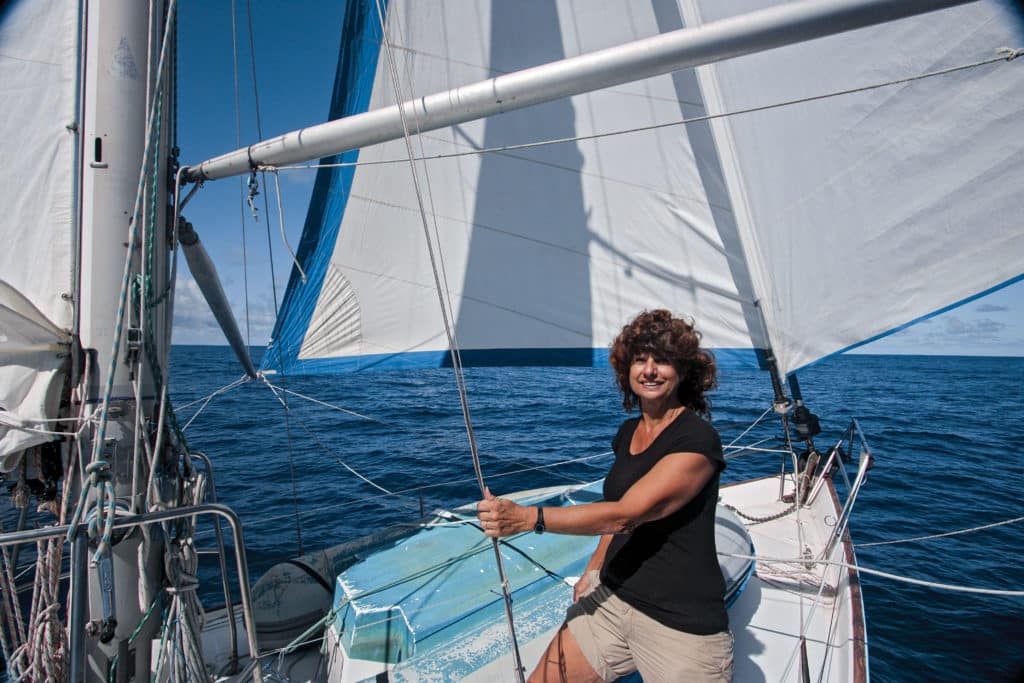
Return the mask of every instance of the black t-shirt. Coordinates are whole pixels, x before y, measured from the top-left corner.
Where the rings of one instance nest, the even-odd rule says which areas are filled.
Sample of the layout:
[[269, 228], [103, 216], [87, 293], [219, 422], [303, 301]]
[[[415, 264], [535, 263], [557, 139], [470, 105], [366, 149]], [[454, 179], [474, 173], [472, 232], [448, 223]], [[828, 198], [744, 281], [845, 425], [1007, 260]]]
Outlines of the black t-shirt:
[[679, 510], [662, 519], [640, 525], [630, 534], [615, 535], [609, 548], [601, 574], [601, 581], [623, 600], [645, 614], [670, 627], [693, 634], [708, 635], [728, 629], [728, 618], [724, 603], [725, 584], [718, 561], [715, 544], [715, 509], [718, 497], [720, 472], [726, 467], [717, 430], [688, 408], [662, 431], [644, 452], [634, 455], [630, 453], [630, 443], [640, 418], [632, 418], [623, 423], [612, 443], [616, 459], [604, 482], [604, 498], [610, 501], [618, 500], [663, 457], [671, 453], [692, 452], [703, 454], [717, 466], [717, 471], [699, 493]]

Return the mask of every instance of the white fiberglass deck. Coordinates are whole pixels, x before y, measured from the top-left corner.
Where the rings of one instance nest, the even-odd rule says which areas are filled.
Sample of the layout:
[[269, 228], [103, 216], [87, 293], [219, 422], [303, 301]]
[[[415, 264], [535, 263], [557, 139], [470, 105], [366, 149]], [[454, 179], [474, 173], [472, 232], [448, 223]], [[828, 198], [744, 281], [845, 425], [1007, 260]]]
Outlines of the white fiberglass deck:
[[[839, 506], [830, 482], [809, 505], [773, 521], [746, 524], [758, 557], [756, 572], [729, 613], [735, 640], [734, 681], [741, 682], [801, 681], [800, 634], [805, 635], [809, 678], [813, 681], [866, 681], [866, 640], [859, 583], [856, 574], [845, 567], [771, 562], [763, 558], [819, 558], [839, 516]], [[790, 505], [779, 500], [779, 478], [773, 477], [722, 487], [722, 501], [747, 515], [764, 518], [785, 511]], [[847, 543], [837, 543], [829, 560], [853, 565], [852, 547]], [[792, 479], [787, 477], [787, 493], [792, 493]]]

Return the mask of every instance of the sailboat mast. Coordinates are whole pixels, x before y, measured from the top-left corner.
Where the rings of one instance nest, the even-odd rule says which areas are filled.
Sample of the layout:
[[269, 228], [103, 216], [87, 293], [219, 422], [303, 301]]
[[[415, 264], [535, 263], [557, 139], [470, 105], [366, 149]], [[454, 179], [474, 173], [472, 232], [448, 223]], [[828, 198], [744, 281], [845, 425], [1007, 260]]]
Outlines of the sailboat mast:
[[567, 97], [714, 62], [959, 5], [975, 0], [907, 0], [899, 3], [886, 0], [803, 0], [687, 29], [673, 31], [631, 43], [511, 73], [395, 105], [295, 131], [222, 155], [187, 169], [183, 177], [190, 182], [242, 175], [259, 166], [277, 166], [309, 161], [403, 137], [402, 117], [415, 122], [421, 133]]
[[[83, 523], [114, 507], [114, 515], [147, 512], [150, 459], [146, 457], [156, 422], [154, 418], [168, 353], [169, 311], [167, 305], [150, 306], [167, 284], [166, 201], [166, 152], [169, 135], [167, 90], [154, 80], [155, 61], [159, 56], [164, 24], [163, 2], [117, 1], [87, 4], [84, 13], [84, 63], [80, 133], [80, 318], [78, 331], [85, 365], [91, 369], [82, 394], [85, 416], [92, 416], [93, 429], [85, 435], [81, 468], [94, 467], [113, 495], [109, 495], [84, 478], [79, 485], [88, 491], [77, 513]], [[148, 618], [146, 601], [152, 603], [160, 591], [162, 543], [145, 543], [139, 530], [123, 536], [113, 535], [107, 552], [90, 548], [88, 575], [76, 572], [73, 589], [78, 597], [87, 590], [88, 634], [83, 649], [72, 653], [74, 671], [84, 668], [86, 679], [107, 678], [115, 660], [127, 671], [149, 671], [151, 642], [160, 620]], [[156, 115], [150, 129], [146, 114], [155, 107]], [[82, 643], [81, 633], [72, 633], [72, 643]]]

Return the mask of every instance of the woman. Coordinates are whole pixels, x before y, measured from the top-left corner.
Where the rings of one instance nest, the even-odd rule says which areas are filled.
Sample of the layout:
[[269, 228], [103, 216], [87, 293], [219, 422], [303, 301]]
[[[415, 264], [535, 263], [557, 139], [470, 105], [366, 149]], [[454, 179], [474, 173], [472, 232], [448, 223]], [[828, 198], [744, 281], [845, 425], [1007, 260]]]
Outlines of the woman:
[[720, 472], [725, 468], [719, 436], [706, 420], [711, 406], [705, 394], [715, 386], [716, 366], [712, 355], [699, 347], [700, 335], [691, 324], [663, 309], [641, 313], [620, 332], [609, 354], [627, 412], [639, 406], [641, 416], [625, 420], [612, 442], [616, 459], [604, 482], [604, 502], [567, 507], [529, 508], [489, 495], [478, 504], [478, 516], [487, 536], [500, 537], [531, 530], [602, 537], [574, 591], [574, 603], [568, 610], [567, 619], [529, 679], [533, 682], [609, 681], [638, 670], [646, 683], [661, 681], [731, 681], [733, 644], [724, 603], [725, 585], [716, 555], [714, 529]]

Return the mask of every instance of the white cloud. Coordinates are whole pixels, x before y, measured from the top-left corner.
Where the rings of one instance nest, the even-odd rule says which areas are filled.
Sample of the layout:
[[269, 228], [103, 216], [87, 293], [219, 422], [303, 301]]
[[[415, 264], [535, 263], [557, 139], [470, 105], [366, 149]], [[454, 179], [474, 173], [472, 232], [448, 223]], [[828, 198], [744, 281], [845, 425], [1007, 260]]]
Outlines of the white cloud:
[[965, 339], [979, 342], [997, 340], [1000, 333], [1007, 328], [1007, 324], [987, 318], [972, 320], [966, 320], [957, 316], [947, 316], [945, 320], [944, 330], [934, 332], [930, 335], [937, 338], [946, 335], [956, 338], [958, 342]]
[[[194, 279], [187, 275], [179, 274], [176, 290], [172, 344], [226, 345], [227, 341], [207, 303]], [[264, 345], [270, 336], [274, 322], [274, 307], [270, 296], [250, 298], [248, 310], [248, 327], [249, 339], [252, 344], [258, 346]], [[243, 338], [247, 336], [246, 314], [244, 296], [237, 299], [232, 298], [233, 312]]]

